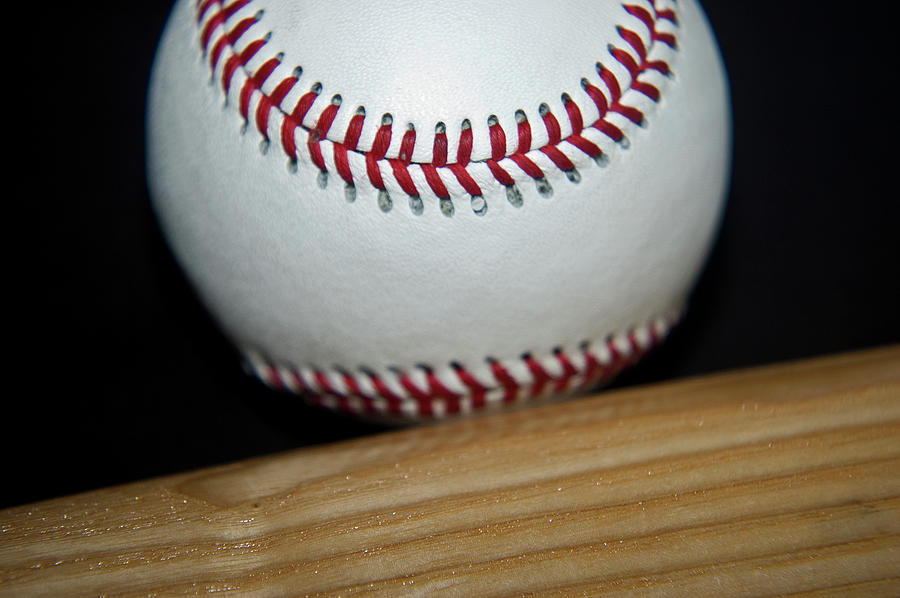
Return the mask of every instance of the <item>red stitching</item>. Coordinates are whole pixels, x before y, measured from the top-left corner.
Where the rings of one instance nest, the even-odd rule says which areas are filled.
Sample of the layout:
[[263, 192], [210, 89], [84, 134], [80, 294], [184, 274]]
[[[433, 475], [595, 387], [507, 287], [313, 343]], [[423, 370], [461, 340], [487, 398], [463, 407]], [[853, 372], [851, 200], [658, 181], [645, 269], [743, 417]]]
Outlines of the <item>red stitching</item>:
[[[633, 80], [639, 74], [640, 66], [643, 62], [643, 55], [641, 63], [636, 62], [629, 53], [623, 50], [616, 48], [611, 48], [610, 50], [614, 57], [627, 68]], [[631, 40], [631, 44], [640, 55], [646, 53], [638, 36], [632, 32], [619, 27], [619, 32], [626, 41]]]
[[493, 176], [503, 185], [508, 187], [515, 184], [515, 179], [493, 159], [486, 160], [486, 162]]
[[[640, 6], [634, 5], [624, 5], [625, 10], [630, 14], [641, 20], [650, 32], [654, 32], [654, 18], [647, 10]], [[660, 11], [657, 11], [657, 18], [659, 18]]]
[[[261, 88], [264, 82], [279, 63], [278, 59], [272, 58], [265, 63], [254, 75], [246, 80], [241, 90], [239, 104], [239, 110], [244, 119], [248, 121], [248, 114], [250, 98], [253, 92]], [[265, 135], [265, 129], [259, 131]]]
[[522, 358], [531, 374], [534, 380], [531, 387], [528, 392], [529, 398], [535, 398], [541, 395], [546, 385], [553, 379], [540, 364], [529, 354], [525, 354]]
[[575, 136], [580, 135], [583, 129], [583, 117], [576, 103], [566, 94], [563, 96], [564, 102], [564, 106], [570, 121], [572, 128], [572, 135]]
[[346, 133], [343, 144], [350, 150], [356, 150], [357, 145], [363, 128], [364, 114], [357, 112], [351, 120]]
[[555, 349], [554, 354], [562, 368], [562, 374], [554, 383], [552, 394], [561, 394], [567, 391], [569, 383], [577, 376], [578, 370], [561, 349]]
[[566, 171], [571, 171], [575, 169], [574, 165], [568, 157], [555, 145], [549, 145], [540, 148], [540, 151], [549, 157], [554, 164], [561, 170]]
[[532, 140], [530, 123], [528, 122], [527, 118], [523, 112], [519, 112], [516, 116], [522, 118], [518, 123], [517, 133], [519, 142], [517, 148], [517, 153], [523, 154], [530, 150]]
[[368, 176], [373, 186], [380, 190], [385, 190], [385, 187], [381, 173], [374, 153], [366, 153], [366, 167]]
[[448, 199], [450, 195], [439, 174], [435, 165], [424, 163], [420, 165], [426, 178], [426, 181], [437, 197], [443, 199]]
[[657, 10], [656, 14], [658, 20], [668, 20], [672, 23], [677, 25], [678, 21], [674, 9], [664, 9], [662, 10]]
[[489, 120], [490, 126], [489, 124], [490, 139], [492, 150], [492, 154], [491, 159], [494, 161], [500, 160], [506, 156], [506, 135], [496, 118], [493, 115]]
[[199, 5], [197, 12], [198, 12], [198, 22], [202, 20], [207, 10], [215, 4], [217, 0], [202, 0]]
[[[520, 382], [509, 368], [497, 359], [488, 357], [485, 361], [490, 373], [490, 382], [478, 378], [472, 370], [452, 361], [443, 375], [430, 366], [420, 365], [410, 371], [389, 367], [389, 373], [403, 396], [394, 391], [384, 377], [362, 367], [357, 375], [338, 368], [331, 373], [313, 367], [305, 373], [293, 367], [277, 367], [266, 359], [247, 357], [250, 367], [262, 381], [274, 389], [296, 393], [311, 403], [354, 413], [378, 414], [406, 418], [434, 418], [482, 408], [493, 402], [504, 404], [586, 390], [613, 377], [659, 345], [679, 317], [673, 313], [623, 335], [609, 337], [604, 341], [595, 345], [586, 342], [571, 351], [556, 347], [544, 362], [530, 353], [521, 356], [521, 362], [528, 374], [528, 382]], [[545, 363], [555, 362], [555, 366], [549, 367]], [[424, 378], [424, 383], [417, 382], [417, 378]]]
[[355, 150], [362, 131], [364, 115], [358, 111], [352, 118], [346, 131], [343, 144], [333, 144], [335, 164], [339, 174], [348, 185], [354, 185], [353, 175], [349, 165], [349, 160], [347, 156], [348, 150]]
[[374, 143], [370, 153], [374, 156], [376, 160], [380, 160], [384, 158], [390, 145], [392, 134], [392, 128], [390, 120], [386, 118], [376, 134]]
[[462, 130], [460, 134], [460, 138], [457, 153], [457, 164], [463, 167], [469, 164], [473, 143], [473, 134], [467, 119], [463, 124]]
[[582, 79], [582, 87], [588, 95], [594, 102], [600, 115], [598, 122], [601, 122], [607, 113], [609, 104], [605, 96], [600, 89], [588, 82], [587, 79]]
[[407, 162], [402, 160], [394, 159], [387, 159], [392, 168], [392, 170], [397, 181], [405, 193], [410, 196], [415, 197], [419, 196], [418, 190], [416, 188], [407, 168]]
[[405, 133], [401, 143], [400, 154], [399, 159], [407, 164], [411, 161], [414, 149], [416, 134], [414, 129], [411, 124]]
[[613, 140], [617, 142], [622, 141], [624, 137], [624, 133], [617, 127], [608, 121], [606, 120], [600, 120], [593, 126], [605, 134]]
[[328, 171], [321, 152], [319, 141], [325, 138], [333, 122], [338, 110], [340, 103], [332, 102], [320, 115], [315, 127], [309, 131], [307, 146], [313, 163], [323, 172]]
[[[617, 31], [622, 38], [636, 51], [642, 63], [646, 62], [647, 50], [643, 42], [638, 34], [621, 26], [617, 26]], [[638, 65], [635, 65], [635, 70], [631, 73], [634, 78], [638, 73]]]
[[544, 177], [543, 171], [529, 158], [523, 153], [517, 153], [508, 157], [512, 160], [529, 176], [534, 179], [540, 179]]
[[303, 95], [298, 101], [292, 113], [283, 120], [281, 135], [283, 148], [292, 162], [297, 160], [294, 132], [301, 124], [303, 119], [315, 100], [318, 96], [317, 91], [310, 91]]
[[442, 123], [438, 125], [434, 140], [433, 151], [432, 164], [438, 167], [442, 167], [446, 165], [448, 149], [448, 145], [446, 133]]
[[[231, 78], [238, 67], [244, 65], [249, 58], [264, 45], [265, 40], [255, 40], [245, 51], [239, 54], [232, 54], [227, 61], [222, 76], [222, 86], [227, 96], [230, 86]], [[256, 21], [255, 17], [241, 20], [234, 29], [230, 31], [217, 42], [213, 54], [211, 61], [211, 65], [214, 69], [222, 52], [226, 46], [232, 46]]]
[[549, 137], [548, 144], [550, 146], [554, 146], [559, 144], [561, 140], [561, 129], [558, 121], [546, 105], [542, 105], [541, 110], [542, 114], [541, 115]]
[[456, 177], [461, 186], [465, 189], [467, 193], [474, 197], [483, 195], [481, 189], [465, 168], [464, 164], [458, 163], [453, 164], [448, 164], [447, 166]]
[[377, 394], [376, 396], [386, 401], [388, 412], [402, 415], [404, 400], [391, 391], [390, 389], [379, 376], [369, 371], [367, 375], [375, 387]]
[[[253, 97], [258, 96], [255, 117], [256, 127], [267, 143], [269, 119], [273, 108], [282, 109], [281, 146], [293, 165], [298, 159], [295, 136], [300, 128], [307, 131], [306, 145], [312, 162], [325, 176], [329, 170], [320, 143], [327, 141], [333, 146], [334, 169], [348, 186], [355, 185], [349, 152], [364, 155], [367, 180], [377, 189], [387, 191], [383, 173], [390, 172], [403, 192], [416, 198], [420, 194], [409, 169], [415, 165], [421, 169], [428, 187], [440, 200], [450, 199], [450, 194], [443, 177], [443, 169], [449, 170], [465, 192], [475, 197], [482, 195], [482, 189], [468, 169], [473, 162], [473, 131], [467, 120], [461, 126], [454, 163], [448, 163], [448, 142], [443, 122], [437, 125], [430, 162], [413, 162], [417, 134], [411, 126], [404, 132], [396, 158], [387, 156], [393, 134], [389, 114], [376, 133], [370, 150], [359, 149], [358, 145], [364, 124], [365, 112], [361, 107], [350, 120], [342, 139], [328, 137], [340, 107], [339, 101], [326, 106], [313, 123], [303, 123], [319, 94], [320, 86], [302, 95], [289, 113], [281, 106], [298, 81], [300, 70], [278, 82], [270, 93], [263, 91], [264, 83], [283, 62], [279, 53], [248, 73], [239, 94], [238, 111], [248, 121]], [[531, 124], [523, 111], [517, 111], [517, 144], [510, 149], [506, 134], [495, 115], [488, 120], [490, 157], [479, 159], [497, 182], [509, 188], [516, 186], [516, 179], [503, 161], [508, 159], [525, 175], [549, 186], [543, 169], [534, 161], [532, 152], [541, 151], [556, 168], [572, 174], [576, 163], [563, 149], [562, 142], [596, 160], [603, 157], [603, 149], [582, 134], [587, 125], [617, 142], [624, 141], [624, 131], [608, 119], [611, 113], [618, 113], [636, 125], [644, 125], [644, 115], [638, 108], [620, 102], [625, 91], [613, 71], [597, 62], [600, 85], [582, 79], [582, 88], [598, 110], [596, 121], [586, 125], [580, 108], [567, 94], [563, 94], [563, 104], [571, 131], [564, 135], [562, 124], [545, 103], [539, 112], [549, 137], [543, 147], [532, 147]], [[239, 51], [235, 46], [259, 19], [259, 15], [240, 18], [232, 28], [227, 24], [254, 0], [195, 0], [201, 47], [214, 73], [223, 55], [230, 49], [221, 71], [221, 87], [228, 94], [235, 71], [246, 66], [269, 41], [267, 37], [252, 40]], [[627, 71], [631, 79], [627, 86], [656, 102], [662, 97], [658, 87], [639, 78], [650, 70], [667, 76], [671, 70], [666, 60], [648, 59], [653, 45], [659, 43], [675, 49], [678, 43], [673, 33], [658, 30], [657, 24], [662, 20], [677, 26], [677, 16], [673, 8], [660, 8], [654, 0], [652, 10], [636, 4], [621, 4], [624, 12], [642, 23], [647, 31], [641, 34], [621, 24], [615, 28], [624, 46], [609, 45], [609, 56]]]
[[470, 372], [457, 363], [453, 363], [452, 366], [456, 374], [468, 390], [468, 395], [471, 401], [473, 409], [478, 409], [484, 406], [486, 402], [486, 396], [489, 389], [478, 381]]
[[[276, 106], [280, 105], [284, 98], [290, 91], [297, 81], [297, 77], [288, 77], [280, 82], [270, 95], [261, 94], [256, 113], [256, 123], [258, 131], [268, 140], [268, 122], [269, 114], [273, 105]], [[261, 87], [261, 82], [258, 87]]]
[[517, 382], [503, 366], [499, 361], [489, 358], [488, 360], [492, 373], [499, 385], [504, 391], [502, 402], [506, 404], [514, 402], [517, 398], [519, 386]]
[[592, 142], [578, 135], [571, 135], [566, 141], [576, 147], [584, 153], [588, 155], [595, 160], [599, 158], [603, 155], [601, 148]]

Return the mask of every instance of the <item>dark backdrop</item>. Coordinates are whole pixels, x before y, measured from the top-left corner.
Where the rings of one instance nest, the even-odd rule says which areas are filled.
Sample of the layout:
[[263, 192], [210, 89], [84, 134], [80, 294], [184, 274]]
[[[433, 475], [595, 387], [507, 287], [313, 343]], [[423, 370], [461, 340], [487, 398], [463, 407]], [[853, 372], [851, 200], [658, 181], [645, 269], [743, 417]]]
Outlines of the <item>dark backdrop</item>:
[[[297, 447], [379, 432], [381, 428], [299, 405], [290, 396], [274, 394], [240, 372], [238, 362], [176, 269], [153, 219], [145, 188], [143, 122], [146, 83], [154, 49], [168, 10], [168, 0], [79, 3], [60, 9], [47, 8], [10, 20], [23, 37], [7, 54], [6, 164], [7, 248], [7, 297], [12, 299], [5, 339], [10, 352], [3, 416], [3, 485], [1, 507]], [[896, 49], [892, 18], [878, 6], [854, 9], [844, 2], [708, 0], [704, 3], [718, 36], [732, 84], [734, 119], [734, 170], [729, 203], [720, 236], [694, 295], [690, 313], [663, 348], [614, 384], [622, 386], [880, 345], [900, 341], [896, 167]]]

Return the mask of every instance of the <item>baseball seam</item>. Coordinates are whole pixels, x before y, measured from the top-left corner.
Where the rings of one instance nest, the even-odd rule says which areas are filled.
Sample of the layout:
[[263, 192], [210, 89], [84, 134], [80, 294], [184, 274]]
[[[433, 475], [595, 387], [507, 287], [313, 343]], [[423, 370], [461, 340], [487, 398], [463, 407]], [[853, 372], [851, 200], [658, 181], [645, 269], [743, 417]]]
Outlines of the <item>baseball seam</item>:
[[[563, 173], [571, 185], [581, 182], [580, 164], [594, 162], [603, 167], [609, 159], [604, 147], [628, 148], [627, 127], [646, 126], [645, 110], [638, 107], [643, 101], [658, 102], [662, 94], [655, 78], [671, 76], [669, 56], [677, 49], [675, 8], [661, 0], [654, 0], [645, 6], [635, 3], [622, 4], [623, 18], [616, 28], [621, 43], [608, 45], [608, 60], [596, 62], [596, 82], [584, 76], [578, 84], [590, 103], [578, 102], [567, 92], [560, 95], [566, 115], [560, 119], [545, 102], [538, 106], [538, 119], [531, 119], [523, 108], [515, 112], [516, 132], [510, 136], [495, 114], [487, 116], [490, 156], [473, 156], [475, 141], [470, 119], [460, 123], [458, 140], [449, 139], [445, 122], [436, 123], [429, 160], [426, 149], [416, 144], [417, 131], [411, 123], [404, 126], [401, 135], [395, 134], [391, 113], [380, 115], [380, 125], [371, 139], [361, 140], [367, 116], [365, 106], [358, 106], [343, 132], [333, 126], [344, 102], [340, 93], [321, 99], [323, 85], [315, 81], [305, 93], [301, 88], [302, 67], [294, 67], [285, 77], [284, 53], [265, 54], [272, 34], [257, 36], [254, 28], [264, 12], [254, 10], [253, 0], [195, 0], [201, 50], [227, 98], [234, 88], [245, 133], [253, 122], [261, 136], [260, 150], [268, 153], [273, 139], [279, 140], [292, 172], [302, 157], [317, 168], [319, 186], [326, 187], [331, 173], [336, 173], [344, 183], [346, 200], [355, 201], [359, 181], [364, 181], [377, 192], [377, 203], [383, 212], [391, 211], [397, 195], [406, 195], [411, 212], [421, 214], [426, 206], [422, 196], [435, 200], [444, 216], [452, 216], [456, 209], [453, 199], [468, 196], [474, 213], [481, 215], [487, 213], [484, 185], [501, 184], [509, 203], [518, 208], [524, 203], [520, 183], [531, 180], [542, 197], [554, 193], [547, 172]], [[585, 113], [596, 117], [585, 125]]]
[[349, 413], [403, 420], [438, 418], [467, 413], [495, 405], [506, 405], [587, 390], [609, 380], [660, 344], [680, 318], [681, 310], [676, 310], [622, 333], [611, 335], [601, 341], [585, 341], [573, 347], [556, 347], [550, 354], [540, 358], [528, 353], [511, 360], [485, 359], [486, 368], [471, 368], [456, 362], [448, 364], [442, 371], [422, 363], [409, 371], [394, 367], [380, 373], [361, 367], [355, 372], [336, 367], [325, 369], [313, 366], [300, 367], [275, 361], [256, 351], [244, 350], [246, 368], [272, 389], [300, 394], [310, 403]]

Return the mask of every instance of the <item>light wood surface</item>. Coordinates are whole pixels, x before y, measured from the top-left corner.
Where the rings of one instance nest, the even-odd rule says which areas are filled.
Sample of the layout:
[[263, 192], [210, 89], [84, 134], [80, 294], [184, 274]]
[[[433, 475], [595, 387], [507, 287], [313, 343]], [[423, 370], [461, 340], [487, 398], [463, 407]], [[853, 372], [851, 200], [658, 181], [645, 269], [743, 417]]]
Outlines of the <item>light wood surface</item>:
[[899, 596], [900, 585], [900, 345], [855, 353], [613, 392], [533, 409], [395, 432], [77, 495], [0, 511], [0, 596], [143, 596], [227, 593], [243, 596], [346, 595], [357, 594], [451, 596], [547, 595], [734, 596]]

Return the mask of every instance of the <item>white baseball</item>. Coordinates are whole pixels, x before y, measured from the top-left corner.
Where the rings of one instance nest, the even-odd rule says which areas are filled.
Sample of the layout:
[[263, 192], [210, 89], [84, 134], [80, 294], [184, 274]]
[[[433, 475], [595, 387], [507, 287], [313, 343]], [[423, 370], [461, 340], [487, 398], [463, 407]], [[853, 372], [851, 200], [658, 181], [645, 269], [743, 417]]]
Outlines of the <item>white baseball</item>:
[[148, 175], [155, 208], [172, 249], [208, 307], [262, 381], [332, 407], [370, 415], [435, 417], [588, 388], [612, 376], [663, 338], [682, 309], [715, 234], [723, 202], [730, 157], [730, 113], [724, 72], [713, 36], [695, 0], [494, 1], [293, 2], [288, 0], [179, 0], [170, 17], [153, 69], [148, 116]]

